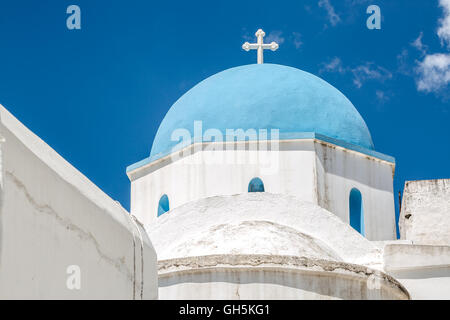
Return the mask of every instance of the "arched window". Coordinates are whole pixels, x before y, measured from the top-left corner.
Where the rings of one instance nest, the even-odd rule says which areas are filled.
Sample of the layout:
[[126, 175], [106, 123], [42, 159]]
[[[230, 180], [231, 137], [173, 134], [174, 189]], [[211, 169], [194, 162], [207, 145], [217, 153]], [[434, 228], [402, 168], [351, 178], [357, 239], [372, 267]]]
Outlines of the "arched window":
[[250, 182], [248, 186], [248, 192], [264, 192], [264, 185], [261, 179], [259, 178], [253, 178]]
[[349, 207], [350, 225], [357, 231], [364, 236], [365, 235], [364, 218], [364, 214], [362, 197], [361, 193], [358, 189], [354, 188], [350, 191], [349, 202]]
[[159, 201], [158, 208], [157, 216], [159, 217], [160, 216], [166, 212], [170, 210], [169, 203], [169, 199], [167, 195], [165, 193], [160, 199]]

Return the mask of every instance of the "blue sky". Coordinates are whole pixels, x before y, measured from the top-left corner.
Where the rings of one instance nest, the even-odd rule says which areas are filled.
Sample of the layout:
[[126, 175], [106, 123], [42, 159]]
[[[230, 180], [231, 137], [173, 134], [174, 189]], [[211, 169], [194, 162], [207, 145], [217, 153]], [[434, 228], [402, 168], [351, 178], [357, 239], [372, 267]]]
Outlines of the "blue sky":
[[[147, 157], [158, 126], [170, 106], [187, 90], [203, 79], [227, 68], [256, 62], [256, 54], [242, 51], [241, 46], [245, 40], [254, 40], [254, 32], [261, 27], [267, 32], [266, 41], [276, 40], [280, 45], [278, 52], [265, 53], [265, 62], [288, 65], [316, 74], [338, 88], [352, 101], [367, 123], [377, 151], [394, 156], [397, 162], [394, 190], [401, 190], [405, 180], [450, 178], [450, 90], [450, 0], [416, 1], [411, 0], [385, 1], [348, 0], [272, 1], [111, 1], [74, 0], [70, 1], [15, 1], [0, 2], [0, 102], [21, 121], [108, 194], [129, 209], [129, 182], [125, 172], [126, 166]], [[81, 30], [68, 30], [66, 26], [66, 7], [76, 3], [81, 9]], [[366, 8], [371, 4], [379, 5], [382, 17], [381, 30], [368, 30]]]

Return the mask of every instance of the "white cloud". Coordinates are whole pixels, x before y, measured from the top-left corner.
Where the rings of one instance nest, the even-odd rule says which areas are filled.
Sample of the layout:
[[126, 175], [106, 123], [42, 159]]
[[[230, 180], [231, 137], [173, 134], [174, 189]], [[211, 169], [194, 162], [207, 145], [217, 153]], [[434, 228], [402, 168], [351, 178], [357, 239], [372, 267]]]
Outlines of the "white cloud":
[[388, 79], [392, 78], [392, 73], [386, 69], [382, 67], [378, 66], [371, 62], [367, 62], [366, 64], [355, 67], [351, 71], [353, 75], [353, 82], [358, 89], [368, 80], [377, 80], [383, 82]]
[[334, 7], [331, 4], [329, 0], [319, 0], [318, 5], [319, 7], [324, 8], [327, 12], [328, 17], [329, 21], [333, 27], [334, 26], [337, 25], [341, 20], [340, 16], [336, 14]]
[[427, 55], [422, 62], [420, 62], [417, 68], [417, 73], [419, 74], [419, 78], [417, 80], [417, 87], [419, 91], [430, 92], [438, 92], [445, 88], [450, 82], [450, 54], [445, 54], [439, 53], [437, 54]]
[[417, 38], [411, 43], [412, 46], [422, 53], [422, 55], [425, 55], [428, 48], [427, 46], [423, 44], [422, 40], [423, 34], [423, 32], [421, 32]]
[[439, 6], [443, 8], [443, 10], [444, 16], [440, 19], [439, 20], [440, 25], [438, 29], [437, 33], [441, 41], [441, 44], [447, 43], [447, 48], [449, 48], [450, 50], [450, 0], [440, 0], [439, 2]]
[[407, 49], [403, 48], [401, 53], [397, 55], [398, 72], [403, 75], [412, 76], [413, 74], [412, 68], [410, 66], [410, 57], [409, 53]]
[[376, 93], [377, 98], [381, 100], [385, 98], [385, 93], [383, 91], [379, 90], [377, 90]]
[[390, 98], [388, 94], [381, 90], [377, 90], [376, 93], [377, 101], [378, 99], [379, 103], [383, 104], [390, 100]]
[[242, 31], [243, 32], [242, 39], [249, 42], [254, 42], [256, 37], [255, 37], [254, 33], [249, 32], [246, 28], [243, 28]]
[[285, 37], [284, 39], [282, 31], [276, 30], [274, 30], [269, 33], [264, 40], [265, 43], [270, 43], [273, 41], [277, 42], [280, 45], [284, 43], [285, 41]]
[[301, 34], [297, 32], [293, 32], [292, 34], [293, 38], [293, 43], [296, 49], [299, 49], [303, 44], [302, 40], [301, 39]]
[[328, 72], [335, 72], [340, 73], [342, 74], [346, 72], [345, 68], [343, 66], [341, 59], [337, 57], [334, 57], [330, 62], [322, 64], [322, 68], [319, 71], [319, 73]]
[[353, 77], [353, 83], [357, 88], [361, 88], [364, 83], [369, 80], [374, 80], [378, 81], [383, 82], [388, 79], [392, 78], [392, 73], [386, 69], [380, 66], [375, 65], [373, 62], [366, 62], [365, 64], [353, 67], [345, 67], [342, 62], [340, 58], [334, 57], [330, 62], [322, 64], [322, 67], [319, 71], [319, 73], [328, 72], [340, 73], [341, 74], [351, 73]]

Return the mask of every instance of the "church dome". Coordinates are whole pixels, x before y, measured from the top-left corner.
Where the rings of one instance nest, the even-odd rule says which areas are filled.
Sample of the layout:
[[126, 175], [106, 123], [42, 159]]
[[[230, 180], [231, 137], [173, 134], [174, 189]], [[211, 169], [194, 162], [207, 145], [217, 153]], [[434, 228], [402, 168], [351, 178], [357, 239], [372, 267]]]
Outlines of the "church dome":
[[171, 140], [172, 132], [177, 129], [187, 129], [194, 138], [194, 121], [202, 121], [202, 133], [211, 128], [218, 129], [225, 137], [226, 129], [256, 129], [267, 129], [270, 138], [270, 129], [279, 129], [279, 139], [300, 139], [304, 133], [314, 133], [342, 141], [348, 144], [372, 150], [374, 146], [366, 123], [353, 105], [341, 92], [325, 81], [311, 74], [292, 67], [273, 64], [253, 64], [232, 68], [218, 73], [204, 80], [192, 88], [176, 101], [167, 113], [158, 130], [153, 143], [150, 159], [154, 160], [171, 153], [180, 142]]

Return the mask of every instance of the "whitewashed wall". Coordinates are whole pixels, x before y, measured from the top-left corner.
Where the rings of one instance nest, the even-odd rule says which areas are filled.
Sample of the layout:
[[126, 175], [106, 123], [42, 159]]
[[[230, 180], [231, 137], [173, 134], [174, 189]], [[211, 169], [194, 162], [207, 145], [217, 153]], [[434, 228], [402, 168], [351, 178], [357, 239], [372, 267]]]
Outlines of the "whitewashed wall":
[[401, 239], [410, 240], [417, 244], [442, 245], [450, 245], [450, 179], [441, 179], [437, 180], [406, 181], [402, 202], [402, 208], [399, 223]]
[[450, 299], [450, 246], [417, 245], [403, 244], [388, 244], [384, 249], [384, 270], [395, 278], [405, 286], [413, 299]]
[[258, 299], [318, 299], [322, 300], [335, 299], [355, 300], [368, 299], [409, 299], [409, 294], [399, 282], [383, 273], [366, 267], [344, 263], [310, 259], [298, 257], [272, 255], [268, 256], [252, 255], [244, 256], [229, 255], [221, 256], [190, 257], [182, 259], [164, 260], [159, 263], [160, 285], [159, 293], [160, 299], [226, 299], [235, 300]]
[[[156, 220], [159, 198], [164, 194], [168, 194], [171, 210], [190, 201], [212, 196], [246, 193], [251, 178], [260, 177], [264, 183], [265, 191], [271, 193], [293, 195], [303, 200], [313, 202], [334, 213], [344, 221], [349, 222], [349, 194], [353, 187], [358, 188], [362, 194], [364, 206], [366, 237], [371, 240], [388, 240], [396, 238], [393, 187], [393, 176], [394, 164], [366, 155], [311, 139], [280, 141], [280, 152], [266, 152], [234, 150], [220, 151], [200, 151], [172, 162], [169, 158], [159, 160], [128, 173], [132, 182], [131, 193], [131, 212], [147, 225]], [[223, 164], [215, 162], [211, 159], [223, 159]]]
[[149, 170], [145, 168], [130, 176], [132, 180], [131, 195], [131, 213], [146, 225], [157, 219], [157, 208], [160, 197], [164, 194], [168, 195], [171, 209], [191, 201], [218, 195], [234, 195], [248, 192], [248, 185], [252, 178], [257, 177], [262, 179], [266, 192], [280, 194], [296, 195], [300, 199], [316, 203], [316, 196], [314, 185], [314, 174], [315, 156], [312, 142], [307, 140], [297, 142], [288, 150], [281, 152], [265, 152], [237, 150], [231, 151], [207, 151], [197, 152], [174, 162], [153, 166]]
[[[131, 217], [118, 203], [111, 199], [47, 145], [24, 126], [0, 105], [0, 134], [4, 141], [1, 145], [0, 269], [0, 299], [142, 299], [157, 299], [157, 283], [156, 254], [142, 226]], [[80, 282], [81, 286], [79, 290], [69, 290], [66, 283], [68, 279], [67, 268], [72, 265], [80, 266]]]

